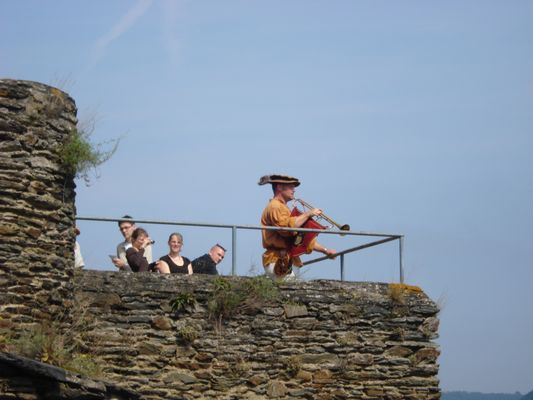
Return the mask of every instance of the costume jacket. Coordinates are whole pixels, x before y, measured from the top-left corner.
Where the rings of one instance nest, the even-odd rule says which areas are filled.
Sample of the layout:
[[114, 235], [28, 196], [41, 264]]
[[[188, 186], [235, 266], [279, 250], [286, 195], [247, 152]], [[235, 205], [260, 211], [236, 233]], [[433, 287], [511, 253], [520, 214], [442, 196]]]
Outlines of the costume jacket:
[[[263, 246], [266, 250], [262, 256], [263, 266], [267, 266], [272, 263], [276, 263], [279, 258], [286, 256], [287, 252], [293, 245], [297, 232], [268, 230], [262, 230], [262, 242]], [[296, 217], [291, 217], [291, 212], [285, 203], [275, 198], [273, 198], [267, 205], [262, 214], [261, 221], [261, 225], [266, 226], [289, 227], [294, 229]], [[301, 257], [292, 257], [292, 264], [298, 267], [302, 265]], [[310, 254], [316, 242], [316, 238], [310, 242], [306, 252]]]

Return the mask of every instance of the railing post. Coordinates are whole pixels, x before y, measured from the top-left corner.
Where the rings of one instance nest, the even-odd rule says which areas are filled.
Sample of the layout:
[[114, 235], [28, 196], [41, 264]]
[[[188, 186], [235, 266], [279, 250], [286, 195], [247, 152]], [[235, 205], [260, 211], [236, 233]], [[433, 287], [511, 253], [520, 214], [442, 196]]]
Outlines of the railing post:
[[340, 263], [341, 277], [341, 281], [343, 281], [345, 280], [344, 269], [344, 254], [341, 254], [340, 259]]
[[236, 259], [237, 249], [236, 251], [237, 243], [237, 228], [236, 226], [232, 226], [232, 275], [235, 276], [236, 274]]
[[404, 240], [404, 236], [400, 236], [399, 241], [399, 253], [400, 273], [400, 283], [404, 284], [404, 279], [403, 260], [403, 252]]

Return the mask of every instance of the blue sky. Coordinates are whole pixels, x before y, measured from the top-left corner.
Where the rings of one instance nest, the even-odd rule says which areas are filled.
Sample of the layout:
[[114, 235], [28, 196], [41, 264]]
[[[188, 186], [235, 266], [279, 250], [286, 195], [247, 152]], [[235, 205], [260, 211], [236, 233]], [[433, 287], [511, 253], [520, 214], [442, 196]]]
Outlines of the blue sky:
[[[117, 218], [127, 213], [141, 219], [256, 225], [271, 192], [256, 184], [261, 174], [287, 173], [303, 180], [297, 194], [354, 230], [405, 234], [406, 282], [420, 286], [441, 305], [440, 376], [442, 389], [493, 392], [526, 392], [533, 389], [533, 227], [533, 23], [533, 3], [529, 1], [149, 1], [1, 1], [0, 7], [0, 77], [33, 80], [62, 88], [76, 100], [80, 122], [95, 121], [94, 142], [123, 138], [114, 157], [100, 168], [90, 187], [78, 182], [77, 215]], [[398, 244], [391, 243], [346, 256], [347, 280], [398, 281]], [[89, 268], [112, 270], [108, 256], [121, 238], [114, 223], [80, 222], [82, 252]], [[199, 257], [216, 241], [232, 247], [229, 230], [145, 225], [156, 242], [154, 254], [164, 255], [168, 233], [177, 229], [185, 235], [185, 256]], [[254, 231], [238, 231], [237, 273], [260, 273], [260, 235]], [[338, 262], [328, 262], [306, 267], [303, 277], [339, 279]], [[320, 242], [340, 250], [359, 243], [355, 238], [323, 235]], [[230, 253], [219, 269], [225, 274], [231, 273]]]

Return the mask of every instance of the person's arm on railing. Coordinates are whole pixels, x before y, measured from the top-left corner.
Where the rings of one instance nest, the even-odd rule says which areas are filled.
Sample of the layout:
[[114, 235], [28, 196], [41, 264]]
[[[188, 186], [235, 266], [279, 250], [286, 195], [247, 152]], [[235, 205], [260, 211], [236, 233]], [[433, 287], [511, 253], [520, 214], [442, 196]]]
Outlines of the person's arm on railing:
[[334, 259], [337, 255], [337, 254], [336, 250], [332, 249], [329, 249], [320, 244], [316, 242], [313, 249], [315, 251], [321, 252], [329, 258]]

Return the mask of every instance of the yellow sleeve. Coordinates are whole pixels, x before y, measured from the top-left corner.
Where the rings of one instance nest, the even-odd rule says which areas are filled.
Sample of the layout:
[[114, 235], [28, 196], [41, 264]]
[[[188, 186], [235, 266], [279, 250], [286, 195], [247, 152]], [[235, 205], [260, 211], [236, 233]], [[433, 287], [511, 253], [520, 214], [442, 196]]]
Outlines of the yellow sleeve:
[[[273, 203], [268, 211], [268, 218], [272, 226], [287, 227], [294, 227], [296, 217], [291, 217], [290, 215], [291, 213], [288, 207], [280, 203]], [[297, 232], [283, 231], [278, 231], [277, 233], [283, 236], [294, 236]]]

